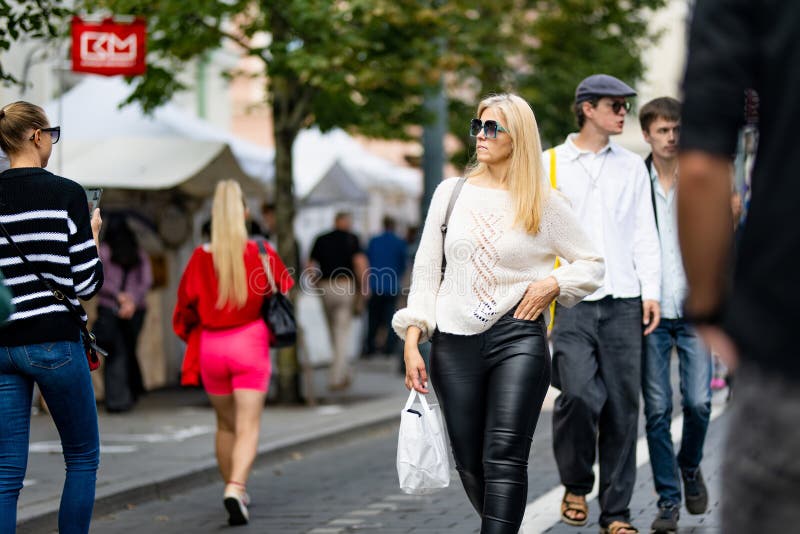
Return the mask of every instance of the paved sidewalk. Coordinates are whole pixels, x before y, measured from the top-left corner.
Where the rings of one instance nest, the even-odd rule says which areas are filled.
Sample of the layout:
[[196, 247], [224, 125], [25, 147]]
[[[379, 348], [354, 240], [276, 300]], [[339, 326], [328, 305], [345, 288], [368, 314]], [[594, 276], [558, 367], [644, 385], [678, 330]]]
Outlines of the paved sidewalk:
[[[125, 414], [106, 414], [102, 407], [98, 407], [101, 438], [101, 464], [98, 476], [95, 515], [218, 479], [213, 449], [214, 414], [202, 390], [183, 388], [153, 392], [146, 396], [133, 411]], [[327, 392], [325, 368], [314, 371], [315, 392], [319, 403], [316, 407], [267, 405], [263, 416], [259, 453], [259, 459], [297, 456], [300, 449], [340, 438], [350, 432], [382, 424], [397, 417], [407, 396], [407, 392], [397, 371], [397, 359], [391, 358], [356, 362], [354, 383], [347, 392]], [[49, 416], [39, 415], [32, 418], [30, 451], [26, 482], [19, 501], [18, 533], [39, 533], [55, 528], [59, 500], [64, 478], [64, 466], [57, 432]]]

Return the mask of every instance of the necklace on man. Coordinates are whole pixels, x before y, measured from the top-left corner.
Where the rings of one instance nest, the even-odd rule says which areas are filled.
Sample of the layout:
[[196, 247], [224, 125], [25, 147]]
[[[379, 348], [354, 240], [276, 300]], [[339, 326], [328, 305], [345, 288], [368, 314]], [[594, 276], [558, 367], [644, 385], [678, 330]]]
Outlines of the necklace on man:
[[588, 176], [590, 185], [592, 189], [596, 188], [600, 177], [601, 177], [604, 165], [606, 161], [609, 150], [606, 150], [604, 153], [596, 176], [593, 176], [587, 167], [583, 163], [579, 156], [576, 160], [587, 176]]

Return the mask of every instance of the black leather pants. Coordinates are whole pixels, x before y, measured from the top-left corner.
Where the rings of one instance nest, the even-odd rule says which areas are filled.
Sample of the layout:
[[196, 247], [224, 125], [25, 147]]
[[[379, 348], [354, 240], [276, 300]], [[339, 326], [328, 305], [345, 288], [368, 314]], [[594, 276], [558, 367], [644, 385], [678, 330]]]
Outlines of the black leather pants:
[[430, 376], [444, 415], [457, 468], [468, 497], [482, 519], [481, 534], [517, 534], [525, 511], [527, 492], [527, 466], [533, 435], [550, 379], [550, 357], [547, 345], [544, 320], [528, 321], [513, 319], [513, 309], [487, 331], [477, 335], [465, 336], [436, 332], [432, 340]]

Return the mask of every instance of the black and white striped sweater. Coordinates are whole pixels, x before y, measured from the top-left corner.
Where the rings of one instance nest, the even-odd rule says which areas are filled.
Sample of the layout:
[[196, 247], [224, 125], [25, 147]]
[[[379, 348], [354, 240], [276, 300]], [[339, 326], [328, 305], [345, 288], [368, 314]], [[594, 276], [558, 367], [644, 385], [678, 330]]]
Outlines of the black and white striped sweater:
[[[36, 270], [82, 310], [77, 297], [86, 300], [98, 292], [103, 283], [103, 271], [90, 227], [90, 215], [84, 190], [79, 184], [39, 168], [8, 169], [0, 175], [0, 220]], [[22, 261], [6, 238], [0, 233], [0, 263], [6, 286], [12, 291], [15, 310], [8, 322], [0, 327], [0, 346], [12, 346], [79, 339], [79, 326], [64, 304], [59, 303]]]

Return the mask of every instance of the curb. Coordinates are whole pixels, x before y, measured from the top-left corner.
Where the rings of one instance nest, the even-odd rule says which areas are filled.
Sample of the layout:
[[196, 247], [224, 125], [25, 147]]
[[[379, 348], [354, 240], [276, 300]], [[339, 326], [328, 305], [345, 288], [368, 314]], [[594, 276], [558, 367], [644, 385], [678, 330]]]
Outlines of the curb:
[[[308, 432], [295, 436], [259, 446], [253, 467], [255, 468], [295, 459], [298, 453], [307, 453], [327, 445], [342, 445], [363, 437], [367, 434], [387, 431], [398, 426], [398, 409], [392, 409], [391, 413], [379, 412], [355, 421], [347, 421], [333, 428]], [[107, 515], [128, 505], [135, 505], [169, 496], [205, 484], [219, 482], [219, 475], [216, 461], [212, 460], [198, 465], [195, 469], [177, 474], [173, 473], [143, 483], [135, 481], [127, 487], [121, 484], [111, 487], [98, 489], [94, 504], [93, 517]], [[18, 518], [16, 533], [21, 534], [38, 534], [57, 531], [59, 502], [49, 502], [39, 505], [34, 505], [29, 508], [27, 517]]]

